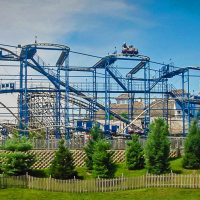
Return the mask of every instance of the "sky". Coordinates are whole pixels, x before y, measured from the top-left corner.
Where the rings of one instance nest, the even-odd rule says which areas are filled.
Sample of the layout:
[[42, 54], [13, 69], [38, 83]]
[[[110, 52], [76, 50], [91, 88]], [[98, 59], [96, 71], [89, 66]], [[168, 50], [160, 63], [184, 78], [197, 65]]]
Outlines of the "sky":
[[[43, 42], [63, 44], [69, 46], [71, 50], [102, 56], [106, 55], [113, 52], [116, 46], [119, 53], [121, 50], [121, 45], [125, 42], [132, 44], [139, 49], [140, 53], [148, 56], [154, 61], [165, 63], [173, 62], [175, 66], [181, 67], [194, 66], [200, 66], [200, 0], [105, 0], [16, 0], [0, 0], [0, 43], [13, 45], [34, 43], [36, 35], [38, 42]], [[86, 57], [82, 58], [72, 55], [69, 62], [73, 65], [80, 65], [91, 66], [96, 62]], [[197, 83], [195, 89], [199, 92], [199, 81], [197, 77]]]
[[136, 46], [141, 54], [147, 55], [153, 60], [167, 63], [172, 60], [178, 66], [199, 65], [200, 61], [200, 13], [199, 11], [200, 1], [198, 0], [138, 0], [57, 0], [0, 0], [0, 43], [12, 44], [12, 45], [33, 43], [36, 35], [39, 42], [46, 42], [63, 44], [67, 45], [73, 50], [103, 56], [110, 52], [114, 51], [115, 45], [119, 52], [123, 41]]

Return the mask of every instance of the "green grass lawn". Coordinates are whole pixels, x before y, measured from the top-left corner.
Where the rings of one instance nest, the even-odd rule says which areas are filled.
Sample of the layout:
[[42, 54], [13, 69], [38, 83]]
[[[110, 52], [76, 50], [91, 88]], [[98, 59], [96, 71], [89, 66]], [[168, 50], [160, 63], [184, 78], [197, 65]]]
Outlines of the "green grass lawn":
[[[117, 170], [115, 174], [115, 177], [125, 176], [126, 177], [137, 176], [141, 176], [145, 174], [146, 172], [146, 170], [145, 169], [137, 170], [128, 170], [125, 164], [123, 163], [121, 164], [117, 164]], [[78, 173], [78, 174], [80, 177], [89, 180], [87, 179], [91, 179], [93, 178], [91, 172], [88, 172], [86, 169], [86, 167], [80, 167], [76, 169]]]
[[166, 188], [154, 189], [156, 188], [151, 189], [147, 188], [149, 189], [143, 189], [124, 191], [115, 192], [101, 193], [81, 193], [77, 194], [73, 193], [49, 192], [36, 190], [20, 189], [0, 189], [0, 199], [3, 200], [32, 200], [30, 199], [39, 200], [55, 200], [53, 199], [60, 200], [66, 200], [70, 199], [75, 200], [110, 200], [145, 200], [199, 200], [200, 194], [200, 190], [196, 189], [178, 189]]
[[115, 174], [116, 177], [124, 176], [125, 177], [140, 176], [144, 175], [146, 173], [146, 169], [136, 170], [128, 170], [126, 164], [124, 163], [120, 164], [117, 165], [117, 170]]
[[[122, 164], [117, 164], [117, 170], [115, 174], [116, 177], [119, 177], [123, 175], [125, 177], [137, 176], [141, 176], [145, 174], [146, 174], [147, 171], [145, 169], [137, 170], [128, 170], [125, 164], [126, 163], [120, 163]], [[182, 158], [178, 158], [171, 161], [170, 162], [171, 169], [173, 173], [182, 174], [192, 174], [197, 173], [195, 174], [200, 174], [200, 170], [191, 170], [182, 168]], [[91, 179], [93, 178], [91, 173], [87, 171], [85, 167], [79, 167], [77, 169], [79, 176], [85, 179]]]
[[[99, 200], [97, 199], [104, 200], [119, 200], [123, 199], [130, 200], [128, 199], [135, 200], [133, 199], [140, 200], [200, 200], [200, 189], [188, 189], [166, 188], [148, 188], [146, 189], [140, 189], [134, 190], [113, 192], [101, 193], [71, 193], [51, 192], [35, 190], [21, 189], [0, 189], [0, 200], [27, 200], [31, 199], [38, 200], [47, 200], [45, 199], [51, 200], [55, 199], [62, 200], [72, 199], [77, 200], [81, 199], [83, 200], [92, 199]], [[136, 170], [128, 170], [125, 164], [117, 164], [117, 171], [115, 175], [117, 177], [122, 176], [126, 177], [135, 176], [140, 176], [146, 173], [146, 169]], [[200, 170], [188, 170], [182, 168], [182, 157], [174, 160], [170, 161], [170, 165], [173, 172], [181, 174], [190, 174], [195, 173], [200, 174]], [[85, 179], [93, 179], [92, 174], [87, 171], [85, 167], [79, 167], [77, 169], [79, 176]]]
[[200, 174], [200, 170], [196, 170], [184, 169], [182, 166], [182, 158], [177, 158], [179, 159], [172, 160], [170, 163], [171, 168], [174, 173], [181, 174]]

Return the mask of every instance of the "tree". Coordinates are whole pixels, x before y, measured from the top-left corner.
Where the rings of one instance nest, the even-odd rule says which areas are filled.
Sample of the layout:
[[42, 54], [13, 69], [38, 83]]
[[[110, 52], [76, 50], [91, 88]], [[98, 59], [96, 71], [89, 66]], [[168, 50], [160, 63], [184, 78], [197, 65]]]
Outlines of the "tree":
[[200, 169], [200, 129], [198, 126], [198, 121], [196, 120], [194, 120], [191, 124], [188, 135], [187, 136], [184, 147], [183, 168], [193, 169]]
[[3, 155], [4, 159], [4, 161], [1, 168], [4, 173], [8, 175], [19, 175], [26, 174], [26, 172], [29, 172], [31, 167], [35, 161], [35, 159], [33, 155], [29, 154], [29, 152], [27, 151], [31, 150], [32, 146], [31, 144], [26, 137], [21, 137], [23, 138], [18, 137], [14, 137], [14, 138], [7, 140], [4, 147], [5, 150], [9, 151], [9, 153]]
[[144, 154], [143, 149], [139, 141], [139, 136], [136, 134], [135, 133], [132, 137], [132, 141], [128, 142], [126, 152], [126, 164], [129, 170], [140, 169], [144, 167]]
[[86, 154], [86, 161], [85, 159], [86, 166], [88, 170], [92, 170], [93, 166], [93, 163], [92, 156], [94, 152], [94, 146], [95, 144], [98, 140], [103, 138], [103, 134], [99, 127], [96, 125], [91, 129], [90, 133], [91, 137], [88, 142], [84, 149]]
[[126, 119], [130, 118], [128, 117], [128, 113], [127, 112], [123, 112], [119, 115], [122, 117]]
[[73, 161], [72, 154], [67, 147], [64, 146], [64, 140], [61, 140], [59, 143], [58, 151], [56, 151], [55, 156], [51, 164], [50, 169], [50, 173], [53, 178], [60, 179], [68, 179], [72, 178], [77, 175], [76, 171], [74, 170], [75, 168], [73, 164]]
[[161, 174], [166, 173], [170, 171], [169, 157], [170, 149], [170, 143], [168, 137], [167, 137], [169, 133], [168, 131], [168, 127], [166, 123], [163, 119], [159, 118], [157, 118], [151, 123], [148, 137], [146, 142], [145, 149], [145, 161], [146, 167], [149, 173], [157, 174]]
[[102, 140], [97, 141], [94, 146], [94, 152], [92, 156], [93, 164], [93, 170], [92, 172], [94, 177], [106, 178], [110, 178], [114, 177], [115, 171], [116, 171], [116, 167], [114, 163], [113, 164], [112, 156], [112, 152], [107, 150], [110, 150], [110, 145], [107, 141], [102, 139]]

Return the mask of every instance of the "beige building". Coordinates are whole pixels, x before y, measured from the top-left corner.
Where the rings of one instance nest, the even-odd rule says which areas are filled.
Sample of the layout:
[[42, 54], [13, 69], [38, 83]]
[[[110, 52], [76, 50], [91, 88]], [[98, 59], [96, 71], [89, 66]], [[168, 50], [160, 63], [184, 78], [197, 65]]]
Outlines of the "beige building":
[[[174, 99], [170, 99], [169, 98], [167, 102], [159, 98], [156, 98], [151, 100], [151, 102], [150, 107], [151, 105], [150, 113], [150, 117], [151, 121], [156, 118], [159, 117], [163, 117], [163, 116], [167, 117], [167, 113], [168, 115], [168, 120], [169, 130], [171, 134], [178, 134], [182, 132], [182, 111], [180, 107], [176, 102]], [[110, 105], [110, 109], [114, 112], [118, 114], [123, 114], [128, 113], [128, 109], [130, 109], [128, 105], [128, 94], [122, 94], [115, 98], [117, 103], [111, 103]], [[141, 98], [137, 98], [137, 99], [138, 100], [133, 103], [133, 109], [132, 113], [133, 115], [133, 119], [135, 118], [144, 111], [144, 103]], [[101, 120], [105, 119], [105, 113], [102, 109], [96, 112], [96, 114], [97, 120]], [[135, 125], [142, 127], [142, 122], [144, 118], [144, 115], [141, 115], [139, 119], [140, 120], [137, 120]], [[117, 123], [117, 119], [115, 119], [111, 118], [113, 122], [113, 123]], [[168, 108], [168, 112], [167, 111], [167, 106]]]

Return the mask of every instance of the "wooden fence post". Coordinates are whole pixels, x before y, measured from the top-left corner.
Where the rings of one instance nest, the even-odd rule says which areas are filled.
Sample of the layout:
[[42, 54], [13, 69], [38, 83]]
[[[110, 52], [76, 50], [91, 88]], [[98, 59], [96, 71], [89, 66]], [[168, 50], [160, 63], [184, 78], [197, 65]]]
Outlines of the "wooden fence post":
[[5, 175], [4, 177], [4, 172], [0, 177], [0, 188], [3, 189], [7, 188], [8, 187], [7, 183], [7, 179]]
[[49, 191], [53, 191], [52, 190], [51, 177], [51, 175], [50, 175], [48, 180], [50, 181], [48, 181], [49, 185]]

